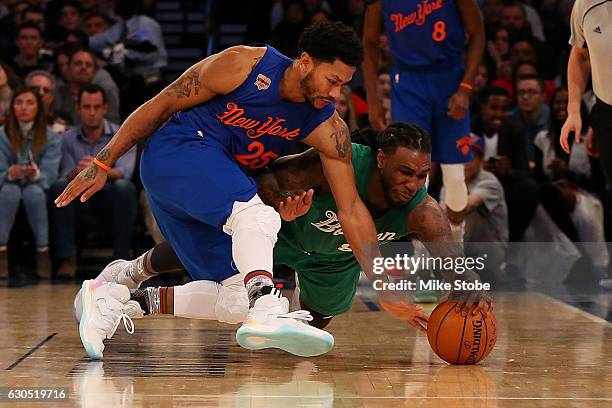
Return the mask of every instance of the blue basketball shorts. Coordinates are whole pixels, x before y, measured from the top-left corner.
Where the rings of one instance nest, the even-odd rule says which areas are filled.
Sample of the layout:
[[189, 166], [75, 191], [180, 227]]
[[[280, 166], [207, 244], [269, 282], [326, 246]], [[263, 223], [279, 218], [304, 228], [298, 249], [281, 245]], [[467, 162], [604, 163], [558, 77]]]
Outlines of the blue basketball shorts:
[[197, 129], [170, 122], [152, 135], [143, 149], [140, 165], [141, 177], [154, 215], [162, 233], [174, 250], [190, 275], [195, 280], [207, 280], [220, 282], [238, 273], [232, 259], [232, 237], [223, 232], [222, 227], [231, 213], [235, 201], [249, 201], [257, 192], [257, 183], [241, 170], [224, 147], [214, 140], [201, 137]]
[[431, 138], [432, 144], [432, 161], [445, 164], [451, 164], [468, 162], [472, 159], [471, 150], [466, 144], [470, 133], [469, 111], [463, 120], [456, 120], [448, 117], [448, 100], [456, 92], [465, 72], [461, 66], [442, 69], [421, 70], [408, 71], [393, 67], [391, 73], [391, 80], [392, 88], [391, 101], [392, 121], [406, 122], [418, 125], [427, 131]]

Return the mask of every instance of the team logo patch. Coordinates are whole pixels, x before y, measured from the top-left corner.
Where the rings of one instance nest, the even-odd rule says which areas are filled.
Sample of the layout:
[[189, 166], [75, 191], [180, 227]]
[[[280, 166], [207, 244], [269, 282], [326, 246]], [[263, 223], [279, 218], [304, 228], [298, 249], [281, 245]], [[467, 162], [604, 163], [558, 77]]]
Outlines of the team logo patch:
[[260, 91], [263, 90], [268, 89], [271, 83], [271, 81], [269, 78], [262, 74], [258, 74], [258, 75], [255, 82], [254, 83]]
[[464, 156], [467, 156], [470, 152], [472, 145], [476, 143], [478, 137], [474, 135], [467, 135], [469, 136], [464, 136], [457, 140], [456, 145], [456, 146]]

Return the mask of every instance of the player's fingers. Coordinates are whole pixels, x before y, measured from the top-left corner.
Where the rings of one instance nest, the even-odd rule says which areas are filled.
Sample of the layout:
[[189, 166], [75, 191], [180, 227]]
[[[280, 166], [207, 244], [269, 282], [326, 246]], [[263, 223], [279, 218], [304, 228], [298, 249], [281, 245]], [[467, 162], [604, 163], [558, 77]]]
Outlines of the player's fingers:
[[58, 200], [59, 204], [58, 206], [62, 207], [68, 205], [75, 198], [81, 193], [82, 189], [76, 184], [79, 178], [75, 178], [64, 190], [60, 196]]
[[94, 184], [82, 193], [80, 201], [83, 202], [87, 201], [89, 198], [99, 190], [99, 188]]
[[415, 320], [409, 320], [408, 323], [410, 325], [417, 330], [423, 333], [427, 334], [427, 330], [425, 326], [421, 323]]

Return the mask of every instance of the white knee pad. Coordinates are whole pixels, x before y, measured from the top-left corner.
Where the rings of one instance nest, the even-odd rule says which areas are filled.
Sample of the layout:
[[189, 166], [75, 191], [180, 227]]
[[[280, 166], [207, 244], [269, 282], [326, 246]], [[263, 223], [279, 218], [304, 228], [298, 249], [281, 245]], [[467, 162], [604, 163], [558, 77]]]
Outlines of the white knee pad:
[[240, 274], [244, 276], [252, 271], [263, 270], [272, 273], [273, 258], [273, 250], [281, 224], [280, 215], [271, 207], [264, 204], [257, 194], [247, 202], [235, 202], [231, 213], [223, 227], [224, 232], [232, 236], [232, 256]]
[[467, 187], [465, 183], [464, 166], [463, 164], [441, 164], [443, 183], [446, 191], [445, 200], [445, 205], [451, 210], [455, 212], [463, 211], [467, 205], [468, 197]]

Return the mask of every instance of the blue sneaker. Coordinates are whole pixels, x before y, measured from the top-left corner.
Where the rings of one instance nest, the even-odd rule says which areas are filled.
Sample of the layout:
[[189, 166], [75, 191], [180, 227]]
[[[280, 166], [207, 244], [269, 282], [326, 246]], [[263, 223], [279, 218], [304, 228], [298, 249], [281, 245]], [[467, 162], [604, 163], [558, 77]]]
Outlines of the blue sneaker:
[[305, 357], [315, 356], [327, 353], [333, 348], [334, 339], [331, 334], [323, 330], [310, 326], [307, 322], [313, 319], [308, 311], [301, 310], [289, 313], [289, 302], [278, 289], [274, 289], [272, 293], [260, 297], [249, 311], [247, 318], [236, 334], [236, 339], [239, 345], [247, 349], [254, 350], [269, 348], [278, 348], [298, 356]]

